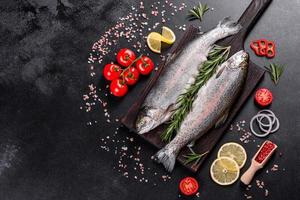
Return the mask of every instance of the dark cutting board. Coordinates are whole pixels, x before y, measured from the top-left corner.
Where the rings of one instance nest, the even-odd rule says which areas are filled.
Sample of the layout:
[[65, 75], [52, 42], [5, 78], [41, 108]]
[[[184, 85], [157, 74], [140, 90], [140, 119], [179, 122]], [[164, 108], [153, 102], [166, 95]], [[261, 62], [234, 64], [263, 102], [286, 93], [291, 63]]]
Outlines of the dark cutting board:
[[[203, 153], [207, 151], [210, 152], [220, 139], [230, 125], [232, 121], [242, 106], [244, 104], [263, 76], [265, 71], [250, 61], [247, 78], [242, 93], [235, 103], [231, 110], [227, 120], [224, 125], [217, 129], [212, 129], [200, 138], [192, 149], [197, 153]], [[217, 43], [218, 45], [227, 46], [231, 45], [231, 55], [244, 48], [244, 42], [247, 35], [251, 30], [261, 15], [266, 9], [272, 0], [253, 0], [239, 20], [239, 22], [243, 27], [239, 33], [235, 35], [224, 39]], [[163, 71], [167, 70], [166, 60], [160, 64], [158, 72], [155, 75], [149, 82], [136, 102], [131, 107], [126, 115], [122, 119], [122, 123], [131, 131], [136, 133], [135, 126], [135, 122], [141, 106], [149, 92]], [[158, 148], [162, 148], [165, 144], [160, 137], [161, 134], [166, 127], [166, 125], [162, 125], [145, 134], [140, 136]], [[175, 53], [179, 51], [190, 41], [196, 36], [198, 31], [195, 27], [191, 26], [171, 53]], [[185, 158], [182, 156], [190, 152], [186, 147], [180, 153], [176, 160], [192, 171], [196, 172], [209, 154], [206, 154], [197, 165], [187, 164], [189, 165], [184, 164]]]

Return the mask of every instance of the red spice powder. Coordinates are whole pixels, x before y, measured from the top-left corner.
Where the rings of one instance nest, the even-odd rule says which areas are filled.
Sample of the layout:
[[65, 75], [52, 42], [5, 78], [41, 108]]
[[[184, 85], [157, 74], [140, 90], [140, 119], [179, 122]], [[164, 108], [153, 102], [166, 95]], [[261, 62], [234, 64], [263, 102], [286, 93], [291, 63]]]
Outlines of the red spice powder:
[[268, 156], [273, 149], [275, 148], [275, 144], [270, 141], [266, 141], [268, 142], [265, 142], [264, 146], [263, 146], [258, 154], [255, 159], [258, 163], [262, 163]]

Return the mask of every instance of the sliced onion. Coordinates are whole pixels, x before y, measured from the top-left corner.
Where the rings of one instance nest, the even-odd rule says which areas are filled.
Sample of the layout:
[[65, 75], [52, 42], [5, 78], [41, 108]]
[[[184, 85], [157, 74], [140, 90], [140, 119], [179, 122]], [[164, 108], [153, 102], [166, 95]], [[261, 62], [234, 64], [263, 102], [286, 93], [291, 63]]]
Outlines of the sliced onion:
[[[269, 109], [266, 109], [259, 111], [257, 115], [256, 115], [251, 119], [250, 126], [251, 132], [255, 135], [259, 137], [264, 137], [270, 134], [275, 132], [279, 129], [280, 125], [279, 121], [275, 114], [270, 110]], [[254, 121], [255, 119], [258, 124], [259, 128], [264, 134], [261, 134], [254, 131], [253, 124]], [[267, 123], [263, 122], [264, 117], [265, 118], [269, 121]]]
[[[273, 125], [272, 124], [272, 119], [266, 114], [261, 114], [263, 113], [259, 114], [258, 114], [253, 117], [250, 122], [250, 129], [252, 133], [258, 137], [264, 137], [270, 134], [272, 130]], [[253, 129], [253, 124], [254, 120], [255, 120], [259, 117], [263, 118], [261, 119], [266, 118], [269, 122], [268, 129], [266, 132], [265, 130], [263, 134], [262, 134], [255, 132], [254, 127]]]
[[[272, 122], [272, 124], [274, 124], [276, 119], [276, 117], [274, 113], [270, 110], [265, 110], [267, 109], [263, 110], [262, 110], [257, 113], [260, 114], [264, 114], [266, 113], [270, 118], [271, 116]], [[264, 124], [261, 119], [261, 117], [257, 118], [258, 123], [265, 127], [268, 126], [270, 126], [265, 124]]]
[[[267, 109], [265, 109], [260, 111], [259, 110], [258, 114], [265, 113], [267, 113], [272, 119], [272, 124], [273, 128], [275, 123], [276, 125], [276, 127], [272, 129], [271, 133], [273, 133], [277, 131], [279, 129], [280, 125], [279, 121], [275, 114], [271, 110]], [[268, 131], [264, 128], [262, 127], [267, 127], [267, 128], [269, 127], [265, 125], [260, 118], [257, 118], [257, 120], [259, 124], [260, 129], [265, 132]]]
[[[279, 122], [278, 118], [273, 118], [275, 119], [275, 123], [274, 123], [272, 124], [272, 128], [271, 133], [272, 133], [276, 132], [279, 128], [280, 125]], [[262, 131], [266, 132], [267, 130], [264, 128], [263, 127], [265, 126], [259, 123], [259, 127]], [[276, 124], [276, 127], [274, 128], [273, 129], [274, 125], [275, 124]]]

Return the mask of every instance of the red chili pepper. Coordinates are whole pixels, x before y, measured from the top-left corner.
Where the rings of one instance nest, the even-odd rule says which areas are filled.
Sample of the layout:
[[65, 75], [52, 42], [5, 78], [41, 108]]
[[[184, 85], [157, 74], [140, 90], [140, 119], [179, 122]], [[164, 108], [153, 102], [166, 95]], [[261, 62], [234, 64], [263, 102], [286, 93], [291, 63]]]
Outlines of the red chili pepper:
[[273, 41], [269, 41], [267, 45], [266, 52], [266, 56], [269, 58], [273, 58], [274, 56], [275, 58], [276, 52], [275, 48], [276, 49], [275, 43]]
[[254, 41], [250, 43], [250, 48], [254, 51], [256, 55], [260, 56], [259, 49], [259, 45], [258, 41]]
[[179, 188], [182, 193], [187, 196], [190, 196], [196, 194], [197, 190], [198, 192], [199, 186], [199, 185], [196, 179], [192, 177], [186, 177], [180, 181]]
[[260, 39], [262, 40], [258, 40], [259, 47], [259, 51], [261, 56], [266, 56], [267, 54], [267, 48], [268, 40], [264, 39]]
[[259, 39], [261, 40], [252, 41], [250, 44], [251, 49], [254, 51], [257, 56], [264, 56], [268, 58], [272, 58], [275, 57], [276, 53], [275, 48], [275, 43], [273, 41], [269, 41], [265, 39]]

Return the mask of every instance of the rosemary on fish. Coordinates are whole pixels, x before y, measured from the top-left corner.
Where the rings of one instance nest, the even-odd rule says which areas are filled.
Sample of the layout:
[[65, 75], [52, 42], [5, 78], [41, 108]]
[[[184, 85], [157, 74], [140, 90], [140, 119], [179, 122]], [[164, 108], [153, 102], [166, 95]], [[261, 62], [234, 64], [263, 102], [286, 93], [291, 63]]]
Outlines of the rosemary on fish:
[[170, 141], [173, 137], [174, 133], [178, 130], [182, 122], [191, 109], [194, 100], [196, 95], [199, 90], [213, 75], [215, 73], [218, 66], [227, 60], [230, 52], [230, 47], [225, 47], [214, 45], [213, 49], [208, 53], [207, 61], [203, 63], [203, 65], [195, 79], [195, 82], [187, 89], [185, 93], [181, 94], [176, 101], [176, 109], [172, 116], [169, 124], [165, 131], [161, 135], [162, 141]]
[[197, 165], [203, 157], [205, 155], [209, 152], [208, 151], [204, 152], [206, 153], [198, 154], [193, 151], [192, 152], [188, 154], [183, 156], [185, 159], [186, 157], [186, 162], [185, 160], [184, 164], [188, 164], [192, 162], [193, 162], [193, 165]]
[[265, 67], [266, 69], [269, 73], [273, 82], [277, 85], [279, 81], [280, 77], [282, 74], [284, 70], [284, 66], [283, 65], [279, 65], [274, 63], [272, 63], [268, 66], [270, 67]]
[[200, 1], [198, 6], [194, 6], [190, 11], [189, 9], [189, 13], [188, 16], [189, 20], [193, 20], [198, 19], [201, 21], [203, 20], [203, 17], [205, 13], [209, 10], [209, 6], [208, 8], [207, 4], [202, 5], [202, 4]]

